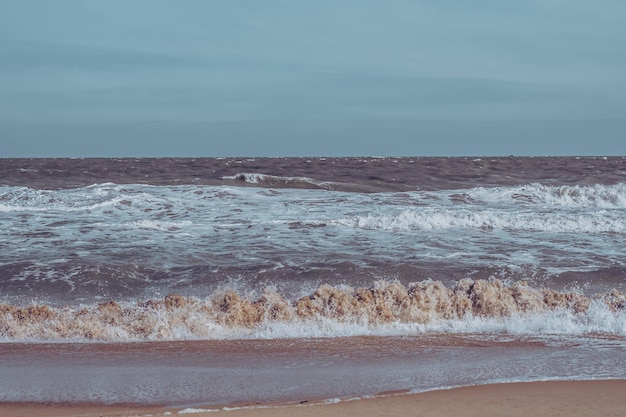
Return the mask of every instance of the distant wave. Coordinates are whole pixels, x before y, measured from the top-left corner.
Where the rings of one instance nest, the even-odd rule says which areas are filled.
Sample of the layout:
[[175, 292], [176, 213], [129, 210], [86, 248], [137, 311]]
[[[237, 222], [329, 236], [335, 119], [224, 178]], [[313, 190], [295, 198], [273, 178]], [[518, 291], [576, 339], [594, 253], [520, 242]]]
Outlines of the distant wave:
[[331, 182], [318, 181], [312, 178], [304, 177], [291, 177], [270, 175], [259, 173], [240, 173], [230, 176], [223, 176], [222, 180], [234, 180], [250, 184], [262, 186], [281, 186], [286, 187], [291, 186], [295, 188], [302, 188], [307, 186], [314, 188], [328, 189], [332, 186]]
[[[626, 183], [610, 185], [595, 184], [587, 186], [573, 185], [554, 186], [534, 183], [519, 186], [484, 188], [480, 187], [463, 190], [418, 191], [404, 190], [405, 196], [415, 203], [428, 204], [436, 200], [447, 203], [500, 207], [511, 205], [533, 207], [544, 207], [614, 209], [626, 209]], [[153, 186], [142, 184], [126, 184], [102, 183], [78, 188], [59, 190], [43, 190], [24, 187], [0, 187], [0, 211], [43, 211], [51, 208], [70, 210], [95, 209], [99, 207], [130, 203], [124, 199], [148, 197], [157, 189], [170, 191], [174, 186]], [[240, 173], [235, 175], [221, 177], [229, 185], [243, 184], [267, 188], [321, 189], [335, 191], [376, 191], [368, 186], [339, 182], [319, 181], [313, 178], [276, 176], [259, 173]], [[380, 193], [380, 201], [392, 200], [398, 191]], [[183, 187], [190, 193], [192, 187], [219, 189], [219, 186], [198, 186], [188, 185]]]
[[295, 176], [279, 176], [260, 173], [238, 173], [234, 175], [220, 177], [229, 185], [240, 185], [244, 184], [258, 187], [271, 188], [315, 189], [334, 191], [353, 192], [376, 192], [389, 191], [386, 187], [375, 184], [364, 183], [354, 182], [322, 181], [309, 177]]
[[279, 293], [267, 291], [258, 298], [251, 298], [234, 291], [219, 291], [204, 299], [169, 294], [165, 299], [131, 302], [109, 302], [91, 305], [58, 307], [45, 305], [16, 306], [0, 304], [0, 340], [8, 341], [27, 340], [88, 340], [111, 341], [296, 337], [407, 334], [426, 332], [466, 333], [471, 332], [497, 332], [559, 334], [607, 333], [622, 336], [626, 335], [626, 293], [615, 291], [590, 297], [576, 293], [534, 288], [522, 282], [508, 285], [498, 280], [477, 280], [463, 279], [450, 289], [435, 281], [425, 281], [406, 286], [396, 282], [379, 282], [368, 288], [323, 285], [309, 295], [291, 302]]

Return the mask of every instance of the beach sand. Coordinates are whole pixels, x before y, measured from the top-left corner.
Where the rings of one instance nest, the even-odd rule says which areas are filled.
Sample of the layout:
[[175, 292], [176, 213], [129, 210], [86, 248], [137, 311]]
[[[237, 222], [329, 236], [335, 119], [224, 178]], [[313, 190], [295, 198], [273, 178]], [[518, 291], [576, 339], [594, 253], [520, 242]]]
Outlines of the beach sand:
[[0, 404], [0, 414], [4, 417], [25, 417], [38, 416], [42, 417], [142, 416], [191, 415], [201, 417], [263, 417], [268, 416], [285, 417], [340, 416], [344, 417], [407, 416], [433, 417], [456, 416], [525, 416], [566, 416], [570, 417], [585, 416], [623, 416], [626, 412], [626, 379], [605, 381], [560, 381], [485, 385], [433, 391], [415, 394], [388, 394], [366, 399], [346, 400], [333, 403], [311, 403], [261, 406], [228, 410], [176, 409], [166, 408], [81, 405]]

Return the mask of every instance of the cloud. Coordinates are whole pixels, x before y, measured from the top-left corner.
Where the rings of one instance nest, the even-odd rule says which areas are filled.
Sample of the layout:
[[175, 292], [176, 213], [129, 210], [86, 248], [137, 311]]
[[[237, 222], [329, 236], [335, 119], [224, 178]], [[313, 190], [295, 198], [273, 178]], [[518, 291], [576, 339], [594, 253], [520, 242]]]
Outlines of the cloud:
[[626, 115], [626, 30], [621, 17], [626, 15], [626, 1], [545, 0], [427, 1], [322, 0], [314, 2], [232, 0], [227, 2], [145, 0], [67, 1], [59, 2], [26, 0], [0, 3], [0, 124], [121, 124], [150, 122], [187, 123], [246, 121], [326, 121], [452, 120], [471, 121], [613, 119]]

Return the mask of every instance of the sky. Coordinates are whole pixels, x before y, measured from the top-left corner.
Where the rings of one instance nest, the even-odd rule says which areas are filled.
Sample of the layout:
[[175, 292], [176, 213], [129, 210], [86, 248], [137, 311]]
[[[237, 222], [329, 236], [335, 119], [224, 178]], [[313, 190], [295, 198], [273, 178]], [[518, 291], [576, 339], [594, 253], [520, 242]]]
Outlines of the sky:
[[347, 156], [570, 155], [626, 155], [626, 0], [386, 0], [213, 0], [56, 0], [0, 1], [0, 157], [161, 156]]

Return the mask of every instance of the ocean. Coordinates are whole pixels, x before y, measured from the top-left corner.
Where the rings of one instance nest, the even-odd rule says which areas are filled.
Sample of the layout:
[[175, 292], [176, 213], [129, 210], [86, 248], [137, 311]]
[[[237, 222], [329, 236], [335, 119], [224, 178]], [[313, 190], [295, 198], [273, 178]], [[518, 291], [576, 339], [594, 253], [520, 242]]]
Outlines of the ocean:
[[626, 378], [626, 185], [626, 157], [552, 157], [364, 158], [237, 158], [1, 159], [0, 169], [0, 402], [75, 402], [186, 405], [227, 405], [279, 401], [338, 400], [396, 391], [410, 392], [495, 382]]

